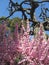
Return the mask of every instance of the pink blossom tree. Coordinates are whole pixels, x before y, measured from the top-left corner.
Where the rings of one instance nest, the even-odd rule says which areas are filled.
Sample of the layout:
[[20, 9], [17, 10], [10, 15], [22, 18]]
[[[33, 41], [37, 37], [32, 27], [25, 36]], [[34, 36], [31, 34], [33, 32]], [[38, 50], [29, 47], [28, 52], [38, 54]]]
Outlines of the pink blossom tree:
[[[18, 40], [16, 38], [16, 41], [12, 38], [11, 33], [10, 34], [8, 29], [7, 31], [7, 27], [5, 23], [4, 24], [0, 24], [0, 64], [3, 65], [8, 64], [13, 65], [15, 60], [17, 56], [17, 46], [18, 42], [15, 42]], [[17, 34], [17, 33], [16, 32], [16, 34]]]
[[29, 22], [27, 19], [27, 26], [26, 30], [23, 24], [23, 20], [22, 23], [21, 33], [18, 32], [18, 26], [17, 22], [15, 26], [14, 37], [11, 36], [11, 33], [9, 33], [9, 30], [7, 30], [6, 26], [7, 28], [6, 24], [1, 24], [0, 27], [0, 63], [1, 65], [5, 65], [6, 61], [8, 63], [6, 64], [13, 65], [14, 65], [14, 63], [17, 58], [21, 58], [19, 60], [21, 61], [17, 62], [17, 64], [15, 65], [19, 64], [17, 65], [22, 65], [20, 64], [25, 65], [49, 65], [49, 37], [48, 40], [46, 40], [45, 35], [42, 24], [40, 26], [39, 31], [36, 35], [31, 41], [30, 38], [29, 32], [30, 32]]
[[[18, 47], [20, 49], [18, 49], [21, 54], [22, 54], [22, 58], [23, 57], [21, 61], [17, 63], [19, 64], [23, 63], [28, 62], [28, 65], [49, 65], [49, 39], [47, 40], [46, 41], [45, 35], [42, 24], [40, 25], [40, 29], [36, 36], [35, 35], [35, 39], [34, 37], [30, 42], [29, 35], [30, 34], [28, 34], [30, 30], [29, 27], [28, 23], [30, 22], [28, 20], [27, 23], [27, 28], [24, 33], [23, 35], [19, 41], [19, 43], [20, 43]], [[23, 27], [22, 26], [22, 28], [23, 28]], [[20, 51], [21, 51], [22, 52], [20, 52]], [[26, 64], [25, 63], [25, 65], [26, 65]]]

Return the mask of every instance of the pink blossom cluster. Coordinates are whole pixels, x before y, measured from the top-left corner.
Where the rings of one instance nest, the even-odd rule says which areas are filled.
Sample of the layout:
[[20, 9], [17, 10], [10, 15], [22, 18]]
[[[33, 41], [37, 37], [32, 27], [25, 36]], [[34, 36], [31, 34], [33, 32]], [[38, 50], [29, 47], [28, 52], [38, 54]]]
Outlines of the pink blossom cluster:
[[21, 61], [17, 63], [19, 64], [23, 64], [22, 63], [28, 62], [28, 63], [24, 65], [49, 65], [49, 37], [48, 40], [46, 40], [45, 35], [43, 28], [43, 25], [41, 23], [40, 28], [40, 29], [38, 33], [36, 35], [32, 40], [30, 40], [29, 35], [30, 28], [29, 25], [29, 21], [27, 21], [27, 29], [24, 28], [24, 26], [22, 26], [22, 30], [24, 30], [25, 31], [23, 35], [21, 35], [21, 38], [19, 40], [18, 50], [22, 56], [23, 57]]
[[36, 35], [31, 41], [30, 38], [29, 32], [30, 32], [29, 22], [27, 19], [27, 26], [26, 30], [23, 24], [23, 20], [22, 23], [21, 33], [18, 32], [18, 25], [16, 22], [15, 28], [14, 35], [13, 33], [14, 37], [11, 36], [11, 33], [9, 33], [6, 27], [7, 27], [6, 24], [1, 24], [0, 27], [0, 63], [1, 65], [5, 65], [6, 62], [10, 63], [10, 65], [14, 65], [14, 62], [18, 55], [21, 55], [20, 62], [19, 60], [18, 65], [22, 65], [20, 64], [25, 65], [49, 65], [49, 37], [47, 41], [45, 37], [44, 33], [45, 35], [42, 24], [40, 25], [40, 29], [38, 33]]
[[17, 46], [17, 41], [16, 43], [11, 35], [11, 33], [9, 33], [9, 29], [8, 31], [6, 24], [0, 24], [0, 65], [6, 65], [4, 64], [9, 65], [7, 64], [13, 65], [14, 63], [15, 58], [16, 60], [17, 54], [17, 48], [16, 50]]

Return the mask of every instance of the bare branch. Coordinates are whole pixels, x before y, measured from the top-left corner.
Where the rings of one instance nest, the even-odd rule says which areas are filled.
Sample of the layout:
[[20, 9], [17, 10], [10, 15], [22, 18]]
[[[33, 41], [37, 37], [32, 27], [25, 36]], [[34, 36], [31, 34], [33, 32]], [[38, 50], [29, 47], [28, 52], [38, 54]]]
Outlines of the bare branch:
[[[14, 14], [14, 13], [18, 11], [19, 12], [20, 11], [21, 12], [23, 17], [24, 17], [25, 20], [28, 18], [28, 19], [33, 22], [33, 26], [34, 26], [39, 23], [35, 21], [34, 20], [34, 14], [36, 9], [39, 5], [40, 4], [44, 3], [45, 2], [49, 2], [48, 0], [46, 1], [40, 1], [42, 2], [31, 0], [25, 0], [19, 3], [17, 2], [12, 1], [14, 0], [8, 0], [10, 1], [9, 4], [9, 11], [10, 13], [8, 17], [6, 18], [8, 18]], [[46, 15], [48, 10], [49, 13], [49, 9], [47, 8], [43, 8], [43, 10], [41, 6], [41, 12], [39, 17], [46, 21], [46, 20], [48, 16]], [[23, 8], [23, 3], [25, 6], [25, 4], [29, 5], [29, 6], [25, 8], [24, 6]], [[28, 17], [27, 14], [28, 15], [31, 17], [29, 19]], [[45, 27], [45, 23], [43, 23], [44, 25]]]

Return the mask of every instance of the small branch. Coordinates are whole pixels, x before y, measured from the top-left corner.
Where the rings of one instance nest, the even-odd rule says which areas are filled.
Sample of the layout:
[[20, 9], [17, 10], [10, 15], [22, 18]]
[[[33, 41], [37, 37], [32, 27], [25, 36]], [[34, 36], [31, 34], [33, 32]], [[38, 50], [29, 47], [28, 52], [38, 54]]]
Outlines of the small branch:
[[14, 11], [7, 17], [6, 18], [6, 19], [12, 16], [16, 11]]
[[[49, 2], [49, 1], [40, 1], [42, 2], [36, 1], [32, 1], [32, 2], [37, 3]], [[27, 2], [31, 2], [30, 0], [28, 1], [23, 1], [21, 4], [21, 5]]]

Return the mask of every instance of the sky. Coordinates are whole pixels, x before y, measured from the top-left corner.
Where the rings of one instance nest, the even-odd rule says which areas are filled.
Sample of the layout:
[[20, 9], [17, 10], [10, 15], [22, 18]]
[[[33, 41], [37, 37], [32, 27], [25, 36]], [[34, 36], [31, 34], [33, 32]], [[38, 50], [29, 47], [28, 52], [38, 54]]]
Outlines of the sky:
[[[9, 14], [8, 7], [9, 0], [0, 0], [0, 17], [5, 16], [6, 18]], [[36, 13], [35, 14], [36, 18], [38, 21], [42, 21], [39, 17], [40, 12], [41, 14], [41, 4], [35, 11]], [[22, 18], [22, 14], [19, 12], [15, 13], [14, 13], [13, 17], [12, 15], [11, 18], [18, 17]], [[45, 7], [45, 8], [49, 6], [49, 3], [43, 3], [43, 7]], [[15, 0], [13, 1], [18, 1], [19, 3], [23, 0]], [[48, 35], [49, 33], [48, 31], [47, 31], [46, 32]], [[23, 6], [25, 5], [22, 6], [27, 7], [27, 5]], [[46, 14], [49, 15], [49, 13]], [[29, 16], [28, 15], [28, 17], [29, 17]]]
[[[9, 3], [8, 5], [9, 1], [10, 0], [0, 0], [0, 17], [5, 16], [6, 18], [9, 14], [8, 7]], [[16, 12], [18, 13], [14, 13], [14, 15], [10, 17], [12, 18], [16, 17], [20, 17], [21, 18], [22, 17], [20, 12]], [[22, 0], [19, 1], [20, 0], [15, 0], [13, 1], [18, 1], [20, 3]]]
[[[0, 17], [5, 16], [7, 17], [9, 15], [8, 6], [9, 0], [0, 0]], [[41, 12], [41, 8], [40, 10], [41, 6], [41, 5], [36, 9], [35, 13], [36, 11], [35, 16], [36, 14], [36, 19], [40, 20], [41, 22], [42, 20], [39, 19], [39, 15]], [[22, 14], [19, 12], [15, 13], [11, 18], [16, 17], [20, 17], [21, 19], [22, 15], [21, 17]], [[49, 3], [46, 4], [42, 6], [45, 7], [43, 6], [48, 7], [49, 5]], [[13, 1], [18, 1], [19, 3], [23, 0], [15, 0]], [[23, 7], [27, 7], [27, 5], [24, 6], [23, 4]], [[36, 1], [37, 0], [35, 0], [35, 1]], [[41, 1], [42, 0], [40, 0], [40, 1]], [[44, 4], [44, 3], [43, 2], [43, 4]], [[37, 11], [38, 11], [38, 12], [37, 13]]]
[[6, 0], [0, 0], [0, 17], [4, 16], [8, 16], [8, 12], [7, 7], [8, 9], [8, 2], [10, 1]]
[[[0, 17], [5, 16], [7, 17], [9, 15], [8, 6], [9, 0], [0, 0]], [[42, 21], [43, 20], [39, 19], [39, 15], [41, 12], [41, 5], [36, 9], [35, 13], [36, 11], [35, 15], [37, 20], [40, 21], [38, 20]], [[20, 17], [21, 19], [22, 15], [20, 12], [16, 12], [18, 13], [14, 13], [14, 15], [10, 18], [16, 17]], [[49, 3], [45, 3], [47, 4], [43, 5], [43, 7], [48, 7], [49, 5]], [[19, 3], [23, 0], [15, 0], [13, 1], [18, 1]], [[23, 4], [23, 7], [27, 7], [27, 5], [24, 6]], [[38, 0], [40, 1], [42, 0]], [[37, 0], [35, 0], [35, 1], [36, 1]], [[44, 4], [44, 3], [43, 2], [43, 4]], [[37, 11], [38, 11], [38, 12], [37, 13]], [[28, 17], [29, 17], [29, 16], [28, 15]]]

